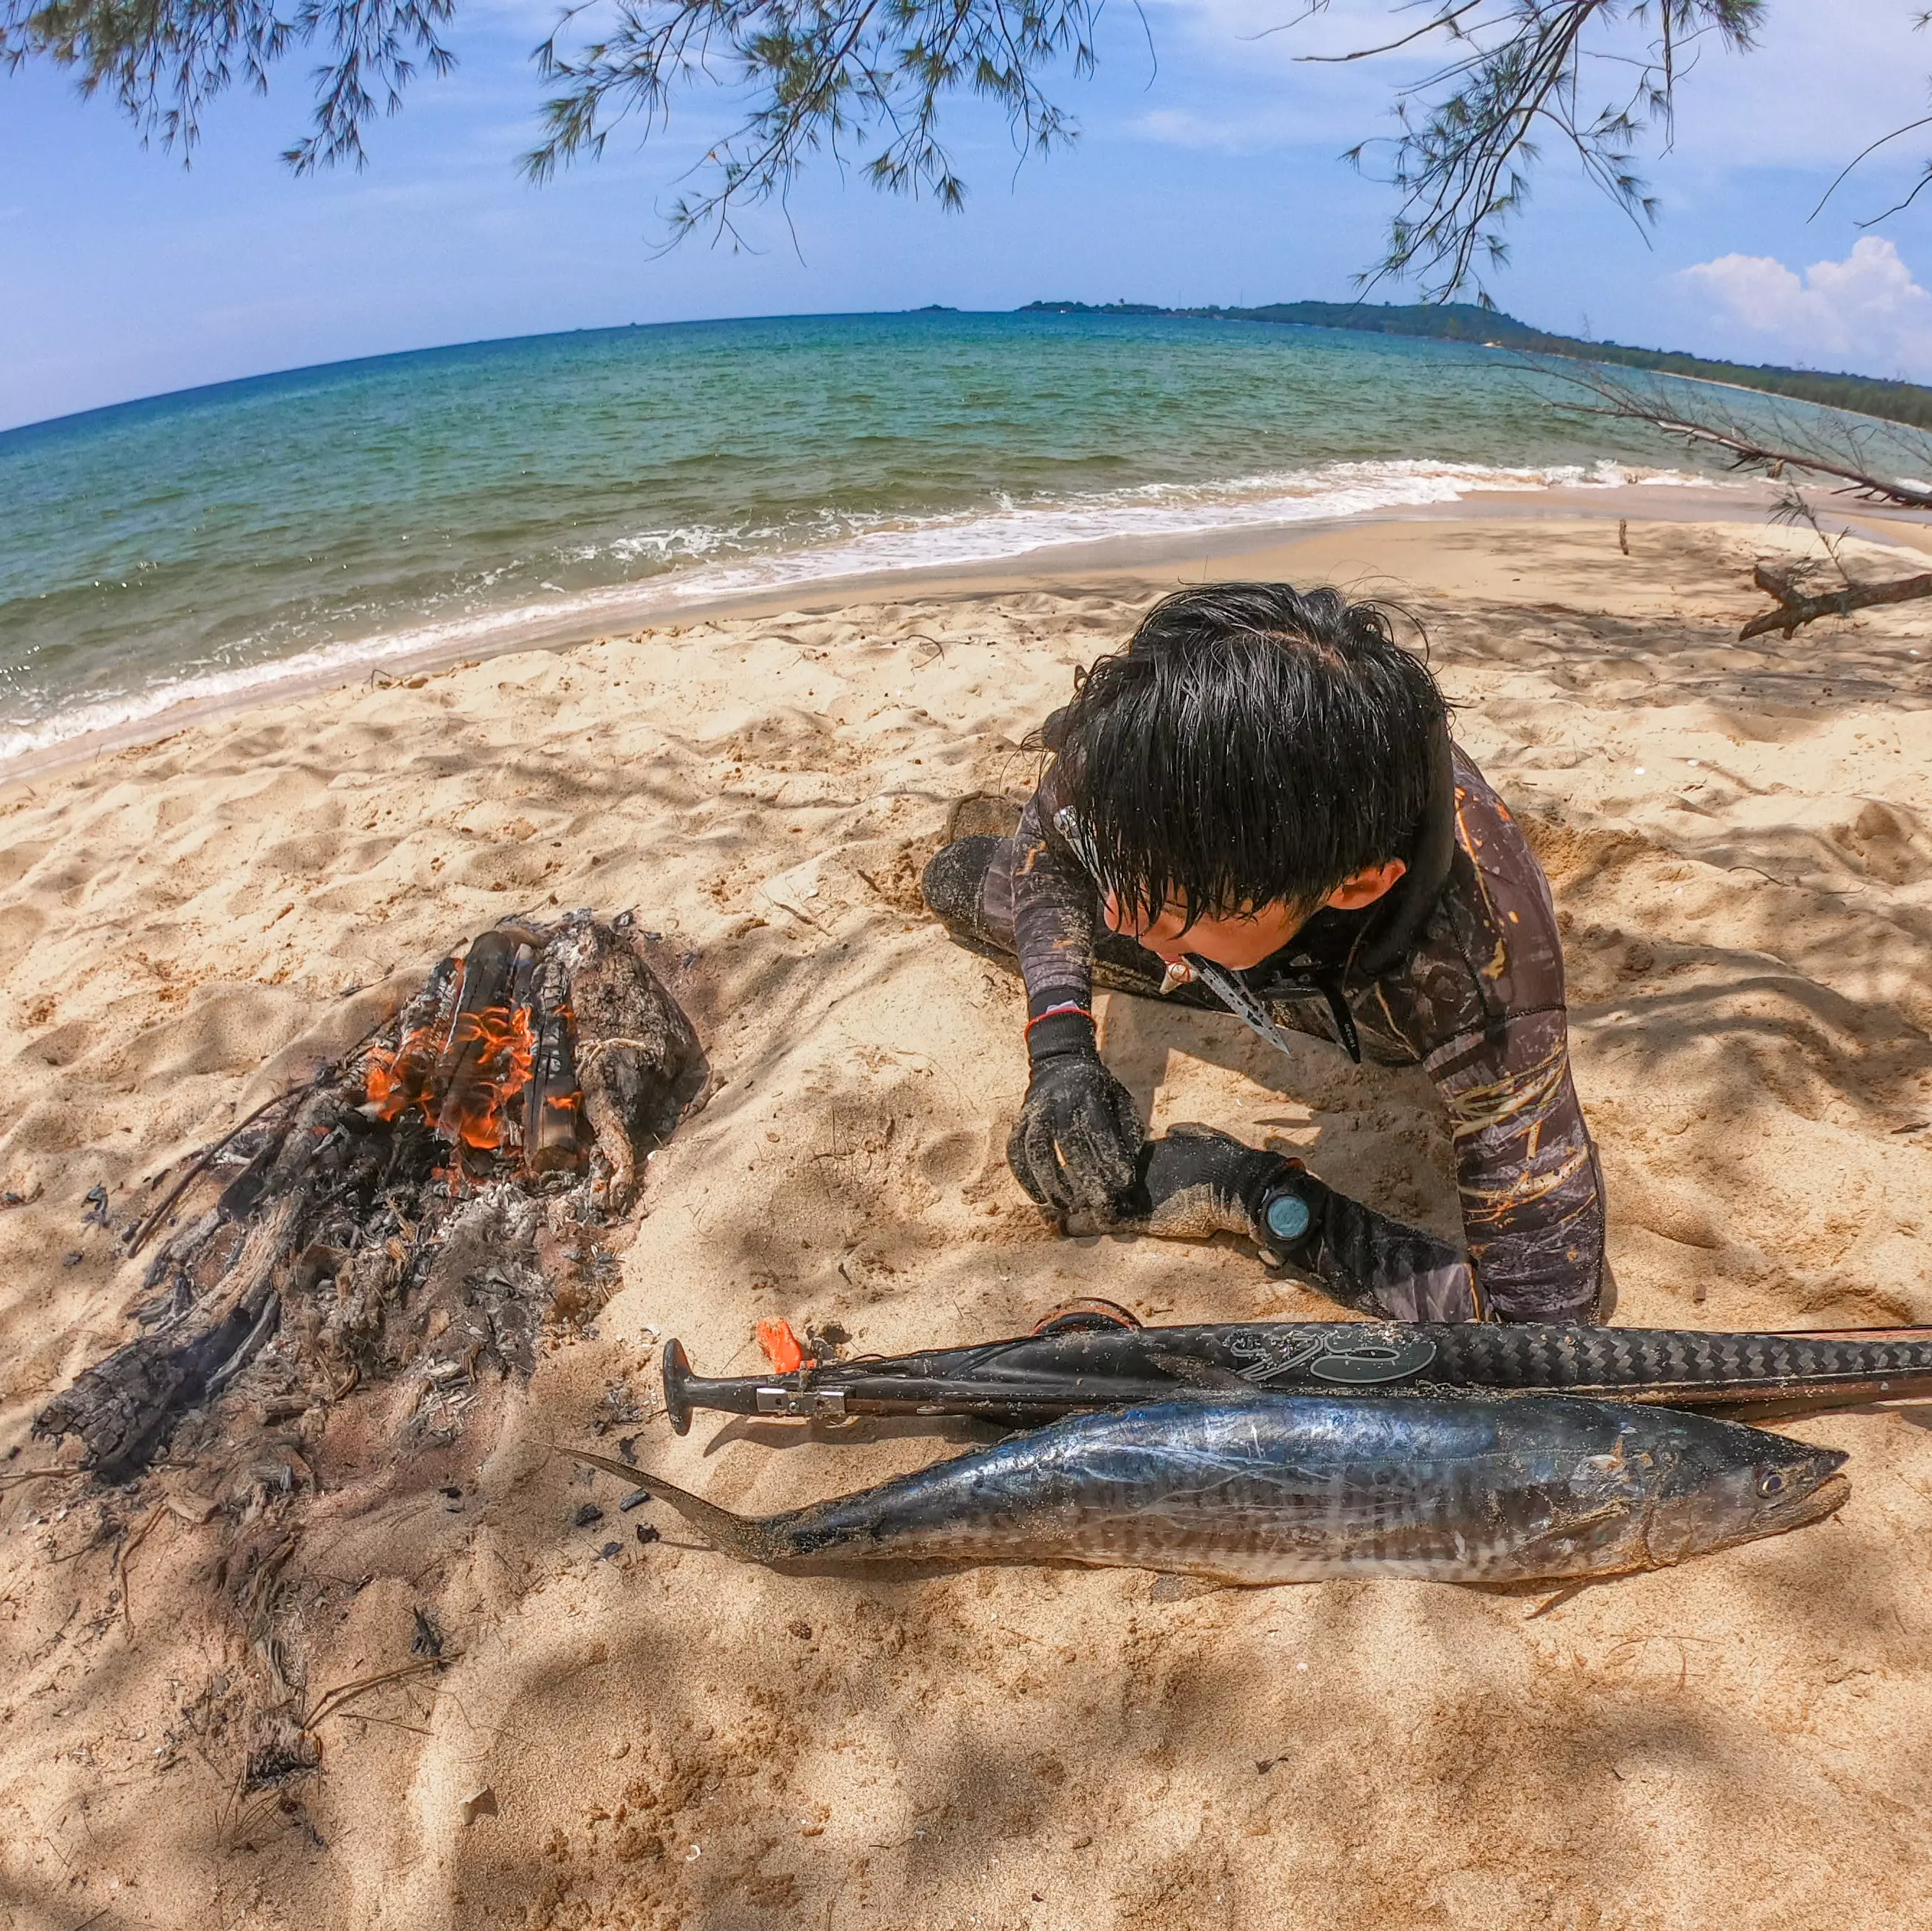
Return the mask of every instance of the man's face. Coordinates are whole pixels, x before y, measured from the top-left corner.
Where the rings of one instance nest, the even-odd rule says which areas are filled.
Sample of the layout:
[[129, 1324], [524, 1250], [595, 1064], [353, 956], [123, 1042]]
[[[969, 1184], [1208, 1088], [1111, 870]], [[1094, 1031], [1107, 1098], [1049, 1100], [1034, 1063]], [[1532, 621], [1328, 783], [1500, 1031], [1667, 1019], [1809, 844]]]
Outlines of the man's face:
[[1189, 925], [1184, 907], [1171, 901], [1150, 920], [1144, 910], [1124, 907], [1111, 892], [1103, 898], [1102, 914], [1110, 930], [1131, 938], [1170, 965], [1178, 963], [1190, 952], [1232, 970], [1245, 970], [1258, 964], [1287, 943], [1305, 920], [1300, 910], [1278, 901], [1243, 913], [1204, 915]]
[[1359, 910], [1372, 903], [1390, 889], [1407, 871], [1403, 860], [1364, 868], [1313, 906], [1304, 909], [1280, 901], [1229, 912], [1204, 914], [1190, 925], [1185, 907], [1171, 901], [1151, 918], [1144, 907], [1125, 907], [1111, 892], [1102, 895], [1102, 914], [1109, 930], [1134, 940], [1168, 964], [1178, 964], [1190, 953], [1232, 970], [1246, 970], [1258, 964], [1289, 943], [1309, 916], [1319, 909]]

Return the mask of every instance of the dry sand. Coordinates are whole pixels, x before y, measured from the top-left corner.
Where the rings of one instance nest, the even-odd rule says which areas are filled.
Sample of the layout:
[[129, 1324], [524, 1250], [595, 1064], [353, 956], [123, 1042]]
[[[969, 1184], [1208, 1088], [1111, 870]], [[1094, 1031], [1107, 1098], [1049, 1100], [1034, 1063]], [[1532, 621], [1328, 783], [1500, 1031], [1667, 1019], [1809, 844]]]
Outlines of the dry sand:
[[[269, 1090], [263, 1064], [327, 1018], [343, 988], [412, 969], [513, 910], [632, 905], [708, 1042], [722, 1087], [651, 1166], [645, 1219], [594, 1338], [556, 1347], [445, 1451], [404, 1456], [379, 1390], [344, 1403], [313, 1454], [324, 1493], [237, 1522], [196, 1468], [163, 1468], [130, 1495], [45, 1479], [0, 1494], [0, 1918], [10, 1926], [1084, 1927], [1850, 1927], [1914, 1922], [1932, 1870], [1924, 1779], [1932, 1748], [1932, 1436], [1908, 1413], [1819, 1418], [1798, 1431], [1852, 1451], [1853, 1500], [1832, 1523], [1559, 1603], [1412, 1583], [1179, 1594], [1136, 1572], [1022, 1569], [797, 1579], [731, 1566], [657, 1511], [664, 1541], [572, 1526], [589, 1489], [544, 1444], [584, 1438], [613, 1383], [650, 1402], [658, 1336], [678, 1334], [705, 1372], [752, 1371], [755, 1315], [842, 1324], [868, 1350], [997, 1335], [1083, 1291], [1176, 1321], [1324, 1312], [1237, 1246], [1058, 1240], [1009, 1178], [999, 1149], [1024, 1077], [1016, 985], [918, 916], [915, 880], [958, 794], [1026, 788], [1025, 732], [1066, 692], [1071, 667], [1122, 639], [1154, 586], [1122, 577], [716, 620], [302, 699], [200, 726], [0, 796], [0, 962], [9, 1032], [0, 1186], [32, 1199], [0, 1214], [0, 1443], [20, 1470], [50, 1459], [26, 1431], [44, 1399], [125, 1336], [140, 1279], [82, 1213], [97, 1183], [126, 1214], [141, 1181]], [[1400, 589], [1426, 618], [1462, 739], [1533, 829], [1568, 937], [1578, 1080], [1604, 1152], [1624, 1322], [1734, 1327], [1932, 1321], [1923, 1263], [1932, 1153], [1932, 652], [1921, 607], [1739, 647], [1749, 556], [1780, 539], [1741, 526], [1609, 523], [1467, 522], [1356, 527], [1216, 568]], [[1289, 1063], [1222, 1020], [1113, 1002], [1106, 1051], [1158, 1123], [1194, 1117], [1304, 1150], [1324, 1178], [1398, 1213], [1453, 1230], [1445, 1146], [1427, 1087], [1310, 1044]], [[647, 1418], [640, 1459], [727, 1504], [763, 1511], [950, 1453], [933, 1435], [800, 1434], [709, 1418], [682, 1441]], [[442, 1674], [366, 1692], [322, 1723], [322, 1774], [238, 1801], [253, 1717], [278, 1675], [308, 1695], [406, 1665], [418, 1606], [459, 1654]]]

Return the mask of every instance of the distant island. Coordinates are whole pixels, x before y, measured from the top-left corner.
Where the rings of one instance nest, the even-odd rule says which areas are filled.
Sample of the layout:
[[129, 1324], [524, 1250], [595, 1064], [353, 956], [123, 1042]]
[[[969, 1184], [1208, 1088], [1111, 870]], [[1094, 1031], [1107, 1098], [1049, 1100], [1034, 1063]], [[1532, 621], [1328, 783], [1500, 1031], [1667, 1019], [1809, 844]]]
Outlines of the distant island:
[[1034, 301], [1016, 312], [1024, 313], [1168, 316], [1311, 326], [1438, 339], [1638, 368], [1756, 389], [1932, 430], [1932, 388], [1900, 381], [1803, 370], [1774, 364], [1748, 365], [1556, 334], [1537, 329], [1501, 312], [1467, 304], [1377, 305], [1307, 301], [1249, 307], [1170, 308], [1124, 301], [1099, 305], [1072, 301]]

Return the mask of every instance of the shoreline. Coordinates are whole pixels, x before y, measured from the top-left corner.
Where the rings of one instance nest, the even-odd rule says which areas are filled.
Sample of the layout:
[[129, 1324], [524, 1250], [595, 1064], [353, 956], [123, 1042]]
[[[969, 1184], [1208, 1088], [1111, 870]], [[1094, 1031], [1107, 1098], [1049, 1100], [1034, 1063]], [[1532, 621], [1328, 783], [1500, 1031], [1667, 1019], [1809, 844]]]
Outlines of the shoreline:
[[[386, 684], [527, 651], [564, 652], [614, 634], [781, 613], [818, 615], [854, 604], [1006, 594], [1089, 583], [1097, 588], [1188, 581], [1190, 565], [1222, 566], [1218, 574], [1267, 574], [1262, 562], [1332, 547], [1354, 537], [1444, 525], [1513, 527], [1525, 521], [1738, 525], [1772, 528], [1772, 491], [1757, 484], [1639, 484], [1472, 492], [1449, 502], [1393, 506], [1347, 515], [1155, 537], [1129, 535], [1043, 546], [1012, 556], [796, 579], [770, 586], [690, 595], [678, 587], [693, 572], [649, 580], [602, 609], [518, 623], [514, 610], [496, 613], [500, 628], [384, 655], [266, 676], [242, 689], [185, 698], [140, 718], [82, 733], [0, 762], [0, 793], [128, 748], [154, 744], [184, 730], [324, 691]], [[1872, 541], [1932, 550], [1932, 517], [1840, 514], [1846, 529]], [[1381, 574], [1366, 558], [1354, 583]]]

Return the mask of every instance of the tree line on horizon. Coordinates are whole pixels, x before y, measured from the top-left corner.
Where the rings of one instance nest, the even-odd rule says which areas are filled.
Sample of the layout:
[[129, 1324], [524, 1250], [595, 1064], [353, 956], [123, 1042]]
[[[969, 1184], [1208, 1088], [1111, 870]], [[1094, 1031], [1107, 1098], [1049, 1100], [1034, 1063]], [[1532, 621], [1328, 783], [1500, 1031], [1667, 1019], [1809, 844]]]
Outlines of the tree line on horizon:
[[1177, 307], [1124, 301], [1093, 304], [1075, 301], [1036, 301], [1016, 313], [1182, 317], [1318, 327], [1452, 341], [1628, 367], [1697, 380], [1735, 385], [1932, 432], [1932, 388], [1900, 379], [1808, 370], [1772, 364], [1746, 364], [1668, 350], [1655, 350], [1544, 331], [1497, 310], [1462, 303], [1396, 304], [1306, 301], [1245, 307]]
[[[1766, 0], [1380, 0], [1386, 37], [1337, 53], [1303, 53], [1304, 64], [1411, 59], [1430, 49], [1434, 64], [1391, 86], [1395, 133], [1358, 142], [1343, 157], [1365, 172], [1375, 160], [1394, 199], [1378, 260], [1364, 265], [1358, 286], [1408, 281], [1428, 303], [1411, 325], [1364, 322], [1347, 304], [1198, 312], [1481, 340], [1567, 361], [1598, 411], [1718, 451], [1736, 469], [1771, 477], [1785, 493], [1785, 512], [1811, 524], [1843, 588], [1814, 594], [1804, 572], [1757, 576], [1778, 605], [1763, 621], [1785, 631], [1870, 604], [1932, 595], [1932, 574], [1886, 585], [1855, 583], [1800, 485], [1911, 511], [1932, 512], [1932, 497], [1846, 415], [1762, 426], [1743, 422], [1714, 388], [1640, 382], [1648, 373], [1747, 387], [1885, 419], [1924, 436], [1932, 415], [1915, 385], [1761, 365], [1756, 367], [1549, 334], [1498, 314], [1484, 279], [1508, 262], [1508, 236], [1552, 140], [1641, 232], [1660, 212], [1638, 168], [1646, 144], [1669, 154], [1678, 91], [1707, 50], [1748, 55], [1766, 23]], [[528, 178], [542, 181], [572, 160], [596, 159], [626, 122], [647, 143], [692, 92], [724, 89], [744, 103], [737, 127], [710, 145], [667, 216], [670, 242], [700, 230], [736, 242], [743, 208], [784, 199], [808, 163], [852, 168], [874, 187], [962, 206], [966, 189], [940, 130], [944, 111], [971, 97], [1001, 111], [1022, 154], [1069, 145], [1078, 128], [1056, 94], [1058, 76], [1094, 72], [1104, 0], [584, 0], [566, 7], [532, 58], [550, 94], [541, 107], [542, 137], [521, 159]], [[42, 62], [70, 72], [82, 94], [112, 100], [146, 138], [190, 154], [208, 104], [235, 83], [267, 91], [271, 70], [299, 49], [313, 53], [311, 130], [284, 154], [296, 172], [367, 161], [361, 130], [374, 115], [398, 110], [420, 70], [445, 73], [455, 62], [445, 32], [465, 0], [0, 0], [0, 70]], [[1928, 115], [1867, 138], [1826, 190], [1820, 208], [1874, 151], [1932, 121]], [[1258, 22], [1252, 38], [1300, 28], [1330, 0], [1301, 0], [1298, 13]], [[1932, 180], [1931, 160], [1898, 202], [1859, 224], [1868, 228], [1908, 211]], [[1932, 475], [1930, 436], [1910, 463]]]

